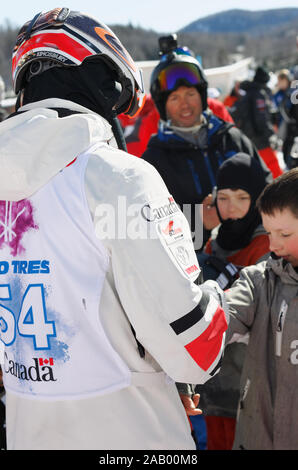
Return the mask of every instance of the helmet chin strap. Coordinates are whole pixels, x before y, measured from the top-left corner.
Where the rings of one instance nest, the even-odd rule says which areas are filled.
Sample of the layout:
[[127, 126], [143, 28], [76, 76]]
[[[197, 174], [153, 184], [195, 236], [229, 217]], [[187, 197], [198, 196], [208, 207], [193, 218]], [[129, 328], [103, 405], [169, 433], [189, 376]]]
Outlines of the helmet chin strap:
[[110, 116], [108, 116], [108, 120], [111, 125], [113, 133], [115, 137], [116, 142], [119, 149], [124, 151], [127, 152], [127, 148], [125, 139], [123, 131], [119, 121], [117, 117], [117, 114], [115, 110], [112, 110]]
[[121, 125], [117, 117], [117, 113], [115, 109], [115, 97], [121, 93], [121, 91], [117, 85], [117, 81], [115, 85], [114, 96], [108, 96], [110, 97], [105, 96], [103, 92], [99, 88], [98, 92], [101, 97], [102, 106], [104, 111], [104, 116], [110, 124], [118, 147], [121, 150], [127, 152], [127, 148], [126, 143]]

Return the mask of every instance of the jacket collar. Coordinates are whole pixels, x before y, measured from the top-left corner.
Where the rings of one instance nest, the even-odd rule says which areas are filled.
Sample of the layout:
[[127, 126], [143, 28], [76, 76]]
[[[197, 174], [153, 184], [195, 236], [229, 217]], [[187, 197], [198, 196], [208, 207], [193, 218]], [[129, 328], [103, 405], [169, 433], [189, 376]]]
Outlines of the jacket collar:
[[284, 259], [280, 257], [278, 257], [272, 252], [267, 262], [267, 268], [271, 269], [276, 275], [280, 277], [282, 281], [286, 284], [293, 284], [297, 285], [298, 281], [298, 273], [292, 265]]
[[26, 111], [38, 108], [65, 108], [70, 110], [76, 112], [87, 114], [92, 114], [96, 116], [99, 115], [89, 109], [71, 101], [57, 98], [50, 98], [42, 100], [36, 102], [30, 103], [20, 107], [18, 111]]

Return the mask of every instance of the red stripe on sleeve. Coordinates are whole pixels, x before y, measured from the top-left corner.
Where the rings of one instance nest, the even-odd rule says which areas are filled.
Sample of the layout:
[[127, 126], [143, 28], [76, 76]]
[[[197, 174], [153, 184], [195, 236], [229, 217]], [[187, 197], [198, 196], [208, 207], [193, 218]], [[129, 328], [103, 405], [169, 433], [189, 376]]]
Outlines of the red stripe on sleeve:
[[191, 356], [200, 367], [205, 371], [210, 367], [218, 355], [222, 344], [223, 335], [226, 330], [228, 326], [224, 312], [222, 308], [218, 307], [207, 329], [198, 337], [190, 343], [185, 346], [186, 349]]

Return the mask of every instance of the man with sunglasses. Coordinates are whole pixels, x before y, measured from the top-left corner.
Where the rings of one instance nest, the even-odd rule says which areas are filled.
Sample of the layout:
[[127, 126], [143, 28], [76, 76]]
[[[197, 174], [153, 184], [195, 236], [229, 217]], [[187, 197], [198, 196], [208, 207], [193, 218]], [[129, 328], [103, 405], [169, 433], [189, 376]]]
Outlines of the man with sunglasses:
[[[259, 160], [266, 174], [266, 178], [268, 182], [272, 179], [271, 173], [262, 160], [252, 142], [237, 128], [231, 123], [226, 122], [217, 117], [208, 109], [207, 98], [208, 83], [204, 72], [198, 61], [184, 48], [177, 48], [164, 54], [159, 63], [152, 73], [150, 91], [161, 118], [159, 124], [158, 133], [150, 138], [147, 149], [142, 157], [156, 168], [163, 178], [171, 194], [179, 205], [190, 204], [192, 208], [191, 227], [194, 233], [195, 225], [194, 209], [195, 205], [203, 203], [206, 209], [212, 211], [210, 194], [215, 185], [217, 169], [224, 160], [239, 152], [243, 152]], [[218, 222], [214, 213], [214, 226]], [[205, 229], [213, 228], [207, 225]], [[207, 236], [207, 231], [204, 240]]]

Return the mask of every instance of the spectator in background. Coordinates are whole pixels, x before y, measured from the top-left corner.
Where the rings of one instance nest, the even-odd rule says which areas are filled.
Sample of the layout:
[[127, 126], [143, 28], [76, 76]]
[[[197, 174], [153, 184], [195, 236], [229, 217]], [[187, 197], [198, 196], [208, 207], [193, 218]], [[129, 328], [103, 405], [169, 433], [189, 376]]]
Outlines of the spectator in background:
[[[127, 149], [128, 152], [140, 158], [145, 151], [152, 135], [158, 133], [158, 125], [160, 117], [158, 111], [150, 94], [148, 94], [145, 104], [139, 114], [134, 118], [130, 118], [124, 114], [122, 114], [118, 117], [123, 128]], [[215, 98], [207, 96], [207, 100], [208, 106], [213, 113], [218, 117], [228, 122], [233, 122], [233, 120], [227, 109], [222, 102]]]
[[[144, 107], [136, 117], [132, 119], [123, 114], [118, 117], [124, 131], [124, 135], [126, 143], [127, 149], [130, 153], [139, 157], [144, 153], [146, 149], [151, 136], [158, 132], [158, 125], [160, 118], [159, 112], [150, 94], [147, 94], [147, 98]], [[207, 105], [216, 116], [225, 121], [233, 123], [233, 120], [227, 109], [221, 101], [217, 99], [219, 95], [219, 91], [215, 88], [209, 88], [207, 94]], [[178, 54], [183, 54], [194, 57], [194, 53], [187, 47], [178, 47], [177, 36], [176, 34], [168, 36], [159, 37], [159, 43], [161, 50], [160, 55], [162, 55], [162, 51], [164, 47], [174, 48]]]
[[230, 111], [235, 123], [251, 141], [255, 144], [259, 153], [268, 167], [271, 171], [274, 178], [283, 173], [280, 167], [276, 151], [278, 143], [278, 138], [274, 130], [271, 111], [272, 111], [272, 105], [271, 92], [266, 85], [270, 79], [270, 75], [264, 68], [259, 66], [256, 70], [252, 81], [246, 81], [241, 84], [241, 88], [245, 91], [245, 95], [236, 101]]
[[290, 71], [287, 69], [283, 69], [277, 73], [277, 90], [272, 97], [276, 112], [276, 117], [275, 119], [279, 129], [283, 121], [280, 111], [281, 105], [284, 100], [287, 99], [288, 91], [291, 86], [291, 80]]
[[285, 163], [288, 169], [298, 166], [298, 103], [297, 94], [298, 66], [295, 66], [292, 74], [293, 82], [293, 86], [288, 87], [285, 91], [284, 96], [280, 104], [279, 108], [282, 120], [280, 128], [280, 136], [283, 141], [282, 150]]
[[[216, 174], [219, 167], [224, 160], [239, 152], [244, 152], [261, 162], [269, 180], [269, 171], [258, 154], [253, 144], [234, 124], [225, 122], [217, 117], [208, 109], [207, 92], [208, 84], [203, 69], [197, 60], [189, 55], [180, 53], [176, 49], [164, 54], [151, 76], [151, 95], [159, 112], [161, 118], [157, 135], [152, 136], [142, 157], [154, 166], [162, 176], [171, 194], [180, 205], [190, 204], [192, 208], [199, 203], [210, 204], [209, 195], [215, 185]], [[192, 216], [192, 231], [194, 231], [195, 218]]]
[[223, 103], [227, 108], [228, 108], [232, 107], [237, 100], [241, 97], [241, 90], [240, 83], [241, 85], [241, 80], [235, 80], [234, 84], [229, 94], [224, 98]]

